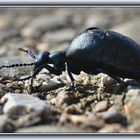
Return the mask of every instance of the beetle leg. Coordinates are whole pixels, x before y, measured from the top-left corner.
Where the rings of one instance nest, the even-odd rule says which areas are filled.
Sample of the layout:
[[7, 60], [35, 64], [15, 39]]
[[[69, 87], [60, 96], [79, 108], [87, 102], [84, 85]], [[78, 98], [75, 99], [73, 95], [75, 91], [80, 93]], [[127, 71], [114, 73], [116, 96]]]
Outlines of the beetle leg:
[[46, 64], [44, 67], [45, 68], [51, 73], [57, 75], [61, 75], [62, 73], [62, 71], [58, 70], [58, 69], [53, 67]]
[[107, 72], [101, 69], [97, 69], [98, 72], [101, 72], [106, 74], [111, 77], [111, 78], [115, 80], [119, 83], [126, 83], [124, 81], [117, 77], [111, 74], [110, 74]]
[[33, 80], [38, 73], [44, 68], [45, 68], [50, 72], [53, 74], [58, 75], [60, 75], [62, 72], [59, 71], [53, 67], [52, 67], [48, 65], [44, 65], [42, 66], [38, 67], [40, 68], [35, 67], [33, 72], [32, 76], [30, 76], [28, 77], [20, 80], [24, 81], [22, 80], [26, 80], [30, 78], [31, 78], [31, 80], [30, 87], [29, 87], [32, 92]]
[[109, 74], [108, 75], [119, 83], [126, 83], [124, 81], [117, 77], [113, 75]]
[[33, 73], [31, 77], [30, 90], [32, 90], [33, 80], [38, 73], [45, 67], [43, 66], [38, 67], [40, 68], [34, 69]]
[[68, 65], [68, 63], [66, 66], [67, 72], [70, 78], [71, 82], [71, 88], [74, 88], [75, 86], [74, 81], [75, 81], [73, 77], [70, 69]]

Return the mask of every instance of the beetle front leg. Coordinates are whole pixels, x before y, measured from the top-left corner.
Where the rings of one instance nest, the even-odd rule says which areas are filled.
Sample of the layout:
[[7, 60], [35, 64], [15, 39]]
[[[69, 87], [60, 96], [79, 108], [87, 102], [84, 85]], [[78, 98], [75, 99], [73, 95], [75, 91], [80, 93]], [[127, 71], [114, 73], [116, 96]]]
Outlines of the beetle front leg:
[[32, 85], [33, 87], [33, 80], [38, 73], [44, 68], [45, 68], [50, 72], [53, 74], [58, 75], [60, 75], [62, 72], [56, 69], [55, 68], [48, 65], [44, 65], [40, 67], [39, 68], [35, 67], [33, 73], [31, 77], [31, 81], [29, 89], [30, 89], [31, 92], [33, 89]]
[[44, 67], [45, 68], [52, 74], [58, 75], [57, 76], [62, 74], [62, 71], [58, 70], [58, 69], [53, 67], [46, 64]]
[[45, 66], [42, 66], [38, 68], [36, 70], [35, 68], [31, 77], [31, 81], [29, 89], [32, 91], [33, 87], [32, 88], [33, 84], [33, 80], [36, 76], [44, 67]]

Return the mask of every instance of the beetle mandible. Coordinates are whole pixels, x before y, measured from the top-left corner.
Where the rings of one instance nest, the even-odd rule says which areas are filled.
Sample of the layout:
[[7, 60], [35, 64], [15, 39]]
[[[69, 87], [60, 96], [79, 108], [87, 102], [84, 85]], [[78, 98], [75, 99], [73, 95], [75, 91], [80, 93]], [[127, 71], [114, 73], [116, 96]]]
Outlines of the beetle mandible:
[[[121, 34], [116, 32], [98, 28], [94, 27], [92, 27], [87, 29], [74, 38], [69, 48], [66, 50], [50, 52], [46, 51], [42, 53], [37, 56], [33, 54], [31, 50], [25, 50], [20, 48], [20, 50], [25, 52], [34, 59], [34, 63], [26, 64], [17, 64], [9, 65], [5, 66], [5, 65], [1, 66], [0, 69], [6, 67], [4, 68], [9, 68], [21, 66], [27, 66], [34, 65], [34, 67], [32, 75], [26, 78], [20, 80], [32, 79], [31, 80], [31, 87], [33, 83], [33, 78], [44, 68], [48, 70], [51, 73], [57, 75], [61, 75], [63, 71], [67, 70], [67, 72], [71, 80], [71, 84], [73, 88], [74, 86], [74, 79], [72, 75], [72, 73], [79, 75], [81, 71], [84, 71], [85, 73], [95, 75], [99, 73], [104, 73], [108, 75], [117, 81], [119, 82], [123, 81], [119, 78], [128, 78], [137, 80], [140, 79], [140, 45], [133, 40]], [[50, 64], [54, 64], [51, 67]]]

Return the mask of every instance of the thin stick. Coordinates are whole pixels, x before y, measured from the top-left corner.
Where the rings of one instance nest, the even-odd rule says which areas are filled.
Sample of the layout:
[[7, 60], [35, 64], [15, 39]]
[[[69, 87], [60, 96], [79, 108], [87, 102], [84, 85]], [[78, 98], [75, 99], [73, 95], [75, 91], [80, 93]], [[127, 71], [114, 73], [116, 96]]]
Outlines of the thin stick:
[[32, 76], [30, 76], [20, 79], [15, 79], [12, 81], [21, 81], [30, 80], [28, 79], [32, 78]]

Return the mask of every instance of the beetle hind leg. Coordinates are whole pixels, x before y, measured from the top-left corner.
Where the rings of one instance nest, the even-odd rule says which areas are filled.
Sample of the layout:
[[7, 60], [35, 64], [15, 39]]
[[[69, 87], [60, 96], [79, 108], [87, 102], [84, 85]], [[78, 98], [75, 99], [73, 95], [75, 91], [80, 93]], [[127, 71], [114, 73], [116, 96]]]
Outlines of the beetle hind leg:
[[117, 77], [110, 75], [109, 76], [115, 80], [120, 84], [118, 90], [119, 91], [123, 91], [124, 90], [129, 86], [140, 87], [140, 83], [138, 81], [130, 80], [126, 81], [122, 80], [118, 77]]
[[126, 83], [122, 80], [120, 80], [122, 79], [118, 77], [113, 75], [114, 74], [111, 74], [101, 69], [96, 69], [96, 70], [99, 74], [101, 72], [108, 75], [109, 76], [113, 79], [117, 81], [119, 83]]
[[128, 85], [131, 85], [129, 84], [120, 78], [116, 76], [115, 76], [112, 74], [110, 74], [104, 71], [100, 70], [100, 72], [102, 72], [106, 74], [119, 83], [119, 87], [118, 91], [121, 91], [127, 88]]
[[123, 83], [126, 83], [122, 80], [120, 80], [122, 79], [113, 75], [108, 74], [108, 75], [119, 83], [125, 84]]

